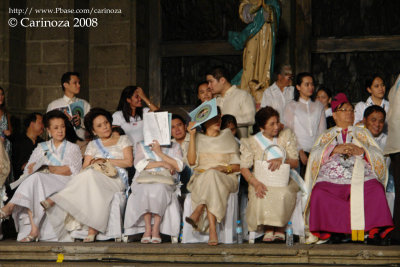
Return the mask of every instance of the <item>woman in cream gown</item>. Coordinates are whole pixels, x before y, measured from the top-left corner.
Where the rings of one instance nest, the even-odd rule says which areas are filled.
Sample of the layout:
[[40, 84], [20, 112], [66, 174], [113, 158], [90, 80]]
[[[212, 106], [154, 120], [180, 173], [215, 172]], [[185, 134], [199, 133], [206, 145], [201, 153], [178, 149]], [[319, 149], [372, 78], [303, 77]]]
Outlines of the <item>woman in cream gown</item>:
[[[66, 123], [69, 123], [67, 117], [60, 111], [56, 110], [52, 110], [45, 115], [44, 122], [47, 131], [53, 138], [46, 142], [39, 143], [32, 153], [24, 170], [25, 180], [22, 178], [18, 182], [22, 181], [16, 190], [13, 197], [7, 205], [0, 210], [1, 219], [12, 214], [15, 223], [16, 229], [19, 233], [17, 240], [21, 242], [31, 242], [39, 239], [44, 240], [48, 240], [54, 238], [54, 234], [50, 231], [46, 231], [47, 227], [43, 220], [45, 213], [39, 203], [43, 200], [55, 193], [63, 189], [70, 180], [71, 175], [75, 175], [81, 170], [82, 164], [82, 157], [78, 146], [66, 140]], [[47, 166], [46, 171], [34, 170], [45, 165]]]
[[265, 234], [263, 238], [263, 242], [271, 242], [275, 240], [281, 241], [285, 240], [284, 229], [290, 219], [296, 204], [296, 196], [299, 189], [296, 183], [291, 178], [288, 185], [283, 187], [267, 186], [256, 177], [249, 169], [254, 166], [255, 161], [266, 159], [269, 164], [269, 169], [272, 171], [278, 170], [282, 163], [282, 154], [280, 150], [276, 150], [272, 153], [265, 152], [269, 157], [265, 158], [264, 153], [265, 148], [272, 144], [276, 144], [282, 147], [286, 152], [286, 158], [285, 163], [289, 164], [292, 169], [298, 167], [298, 156], [296, 138], [293, 132], [288, 127], [280, 131], [279, 112], [268, 106], [259, 110], [256, 114], [255, 120], [261, 131], [253, 136], [241, 140], [241, 172], [243, 176], [249, 184], [249, 190], [248, 194], [249, 200], [246, 213], [246, 217], [249, 231], [256, 231], [263, 227]]
[[192, 225], [194, 229], [203, 232], [209, 231], [209, 245], [218, 245], [218, 238], [216, 230], [216, 222], [221, 222], [225, 215], [227, 207], [227, 201], [230, 193], [238, 191], [238, 179], [236, 174], [239, 170], [240, 166], [239, 150], [237, 142], [228, 128], [220, 132], [221, 116], [219, 115], [204, 123], [205, 129], [205, 134], [197, 133], [195, 129], [191, 129], [195, 122], [189, 122], [188, 130], [190, 133], [190, 140], [188, 154], [187, 158], [190, 165], [194, 165], [194, 173], [189, 182], [187, 188], [191, 193], [192, 207], [194, 211], [190, 217], [186, 217], [186, 221]]
[[[42, 206], [46, 209], [51, 223], [60, 241], [64, 241], [71, 240], [70, 235], [72, 231], [88, 228], [88, 235], [83, 242], [93, 242], [99, 232], [105, 233], [109, 219], [112, 201], [115, 193], [122, 192], [128, 188], [128, 178], [126, 172], [123, 168], [131, 167], [133, 162], [132, 149], [132, 144], [126, 135], [120, 135], [112, 132], [112, 115], [104, 109], [94, 108], [85, 116], [85, 126], [91, 135], [98, 137], [88, 144], [85, 154], [83, 166], [85, 170], [73, 177], [64, 189], [46, 200], [41, 202]], [[105, 164], [108, 162], [115, 168], [116, 173], [111, 178], [104, 172], [93, 169], [96, 163]]]

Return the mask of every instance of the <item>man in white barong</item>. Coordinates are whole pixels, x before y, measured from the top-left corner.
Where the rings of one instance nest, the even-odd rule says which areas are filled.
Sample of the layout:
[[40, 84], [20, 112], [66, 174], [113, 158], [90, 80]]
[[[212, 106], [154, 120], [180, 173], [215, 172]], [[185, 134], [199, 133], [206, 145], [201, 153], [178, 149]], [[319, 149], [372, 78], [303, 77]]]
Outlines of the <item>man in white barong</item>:
[[254, 117], [256, 111], [254, 99], [249, 93], [236, 87], [236, 85], [231, 85], [227, 69], [221, 66], [217, 66], [207, 73], [206, 77], [209, 87], [212, 91], [213, 95], [217, 95], [216, 101], [221, 110], [222, 115], [229, 114], [235, 116], [238, 124], [238, 134], [239, 138], [246, 137], [248, 136], [249, 126], [254, 125]]
[[[80, 76], [78, 72], [67, 72], [62, 75], [61, 82], [62, 89], [64, 93], [63, 97], [55, 100], [50, 103], [47, 108], [47, 112], [56, 109], [62, 110], [68, 118], [75, 129], [76, 133], [81, 139], [85, 140], [85, 128], [83, 120], [84, 116], [90, 111], [90, 104], [86, 100], [75, 97], [80, 93]], [[77, 102], [82, 102], [83, 108], [83, 114], [71, 115], [70, 105]]]
[[269, 106], [277, 110], [282, 119], [284, 111], [286, 105], [294, 99], [294, 87], [292, 86], [293, 74], [290, 65], [282, 65], [279, 69], [277, 76], [277, 80], [269, 87], [264, 91], [263, 96], [261, 102], [261, 108]]

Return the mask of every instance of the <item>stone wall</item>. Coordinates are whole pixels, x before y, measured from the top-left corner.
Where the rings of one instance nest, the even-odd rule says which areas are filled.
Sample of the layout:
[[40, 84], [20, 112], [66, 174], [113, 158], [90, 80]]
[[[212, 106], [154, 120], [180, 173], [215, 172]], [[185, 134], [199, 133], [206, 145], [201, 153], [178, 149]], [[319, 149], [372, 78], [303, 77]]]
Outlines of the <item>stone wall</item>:
[[[62, 96], [62, 91], [60, 81], [61, 75], [65, 72], [73, 69], [73, 50], [74, 36], [72, 27], [58, 28], [31, 27], [26, 29], [26, 102], [24, 107], [26, 111], [45, 110], [51, 101]], [[73, 8], [73, 0], [47, 1], [43, 1], [27, 0], [27, 7], [42, 8], [55, 8], [59, 7], [66, 8]], [[41, 19], [72, 20], [72, 15], [35, 14], [33, 12], [30, 16], [30, 20]]]
[[[103, 107], [111, 111], [115, 110], [122, 90], [125, 86], [136, 83], [136, 0], [113, 1], [101, 0], [59, 0], [55, 1], [35, 0], [14, 0], [0, 2], [0, 85], [6, 89], [7, 97], [7, 106], [13, 116], [20, 120], [27, 114], [34, 111], [44, 112], [51, 101], [63, 95], [60, 82], [61, 75], [68, 71], [77, 71], [81, 73], [81, 92], [79, 96], [89, 101], [92, 106]], [[65, 9], [121, 9], [122, 14], [59, 14], [32, 13], [25, 15], [9, 14], [9, 8], [29, 9], [34, 8], [53, 9], [59, 7]], [[15, 27], [10, 27], [7, 20], [11, 17], [20, 18], [27, 17], [32, 20], [69, 20], [70, 27], [23, 27], [19, 25]], [[97, 18], [98, 27], [74, 27], [74, 18]]]
[[92, 106], [103, 107], [111, 111], [115, 110], [118, 104], [121, 91], [128, 85], [135, 85], [136, 81], [136, 24], [135, 3], [129, 0], [117, 1], [119, 2], [104, 0], [90, 0], [90, 6], [96, 8], [120, 8], [123, 14], [102, 14], [96, 15], [99, 21], [99, 26], [95, 28], [91, 28], [89, 34], [89, 74], [90, 102]]

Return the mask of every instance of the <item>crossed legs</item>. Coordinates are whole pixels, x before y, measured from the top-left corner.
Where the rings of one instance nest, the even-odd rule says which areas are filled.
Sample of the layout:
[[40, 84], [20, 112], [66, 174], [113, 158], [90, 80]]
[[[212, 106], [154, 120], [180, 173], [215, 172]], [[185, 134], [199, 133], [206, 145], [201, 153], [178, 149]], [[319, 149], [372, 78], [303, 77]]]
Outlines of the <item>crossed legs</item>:
[[203, 214], [204, 208], [206, 208], [208, 221], [209, 221], [209, 239], [208, 244], [213, 246], [218, 245], [218, 237], [216, 229], [216, 218], [207, 208], [205, 204], [199, 204], [193, 212], [190, 217], [186, 217], [185, 221], [192, 225], [193, 228], [197, 228], [197, 224], [201, 215]]
[[[31, 226], [31, 230], [28, 236], [19, 241], [22, 242], [31, 242], [37, 240], [39, 236], [39, 230], [38, 226], [34, 223], [32, 210], [28, 209], [27, 210]], [[16, 204], [9, 202], [1, 209], [0, 214], [1, 219], [4, 219], [10, 216], [11, 215], [13, 210], [16, 206]]]

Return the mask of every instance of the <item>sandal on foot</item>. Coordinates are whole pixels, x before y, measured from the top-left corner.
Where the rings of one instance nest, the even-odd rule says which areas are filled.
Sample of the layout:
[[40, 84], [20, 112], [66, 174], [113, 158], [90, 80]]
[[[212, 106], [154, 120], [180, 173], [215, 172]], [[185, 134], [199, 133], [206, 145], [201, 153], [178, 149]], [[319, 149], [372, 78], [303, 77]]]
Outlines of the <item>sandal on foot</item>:
[[263, 236], [262, 242], [268, 242], [266, 243], [273, 242], [275, 239], [274, 232], [272, 231], [267, 231], [269, 232], [265, 232], [264, 237]]
[[162, 241], [163, 240], [159, 237], [152, 237], [151, 239], [151, 243], [154, 244], [160, 244]]
[[34, 237], [30, 235], [27, 236], [18, 242], [25, 243], [34, 242], [38, 242], [38, 236]]
[[40, 202], [40, 204], [43, 208], [45, 211], [52, 207], [52, 205], [46, 200], [44, 200]]
[[87, 236], [83, 241], [83, 243], [91, 243], [95, 242], [95, 237], [96, 239], [97, 234], [91, 234]]
[[185, 217], [185, 221], [190, 224], [193, 228], [193, 229], [197, 229], [198, 227], [196, 223], [193, 219], [189, 217]]
[[281, 232], [275, 232], [274, 236], [275, 240], [281, 241], [285, 241], [285, 234]]
[[214, 239], [216, 240], [209, 240], [208, 243], [209, 246], [217, 246], [218, 244], [218, 240]]
[[0, 211], [0, 220], [4, 220], [8, 219], [10, 215], [7, 215], [1, 208]]
[[148, 237], [142, 237], [140, 242], [144, 244], [147, 244], [151, 242], [152, 238], [150, 236]]

